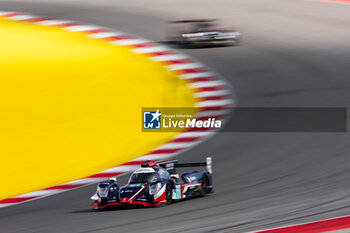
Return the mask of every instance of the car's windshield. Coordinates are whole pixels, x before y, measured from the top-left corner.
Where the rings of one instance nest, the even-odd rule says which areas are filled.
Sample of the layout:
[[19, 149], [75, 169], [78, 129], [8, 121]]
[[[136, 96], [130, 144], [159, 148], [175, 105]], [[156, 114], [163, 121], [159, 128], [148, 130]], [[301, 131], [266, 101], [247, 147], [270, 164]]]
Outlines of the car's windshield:
[[199, 23], [192, 25], [193, 31], [200, 32], [210, 31], [214, 31], [218, 29], [219, 29], [218, 25], [211, 23]]
[[138, 184], [143, 183], [150, 182], [156, 179], [156, 177], [155, 173], [136, 173], [132, 174], [129, 180], [129, 184]]

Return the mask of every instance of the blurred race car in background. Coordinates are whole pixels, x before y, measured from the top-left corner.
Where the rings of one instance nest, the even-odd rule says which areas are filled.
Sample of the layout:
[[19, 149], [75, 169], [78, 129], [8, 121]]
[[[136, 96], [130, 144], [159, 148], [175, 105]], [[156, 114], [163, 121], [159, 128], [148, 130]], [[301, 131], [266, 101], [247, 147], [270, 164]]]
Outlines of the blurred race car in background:
[[192, 47], [209, 46], [222, 45], [226, 46], [239, 45], [241, 40], [241, 36], [240, 32], [234, 30], [230, 30], [221, 26], [217, 23], [215, 19], [191, 19], [193, 20], [188, 20], [170, 21], [169, 23], [175, 25], [168, 28], [167, 35], [168, 39], [173, 42], [187, 47]]
[[[129, 206], [133, 205], [148, 206], [168, 205], [177, 200], [181, 200], [197, 196], [205, 196], [213, 191], [212, 174], [211, 159], [209, 156], [204, 163], [178, 163], [177, 160], [173, 160], [157, 164], [148, 160], [138, 169], [132, 173], [127, 184], [121, 187], [116, 183], [116, 178], [110, 178], [109, 182], [105, 182], [97, 184], [97, 192], [90, 198], [94, 201], [91, 205], [95, 206], [95, 209], [104, 209], [110, 206]], [[182, 182], [179, 182], [180, 175], [176, 173], [176, 168], [181, 167], [198, 167], [201, 166], [206, 166], [208, 171], [196, 171], [182, 174], [181, 176]]]

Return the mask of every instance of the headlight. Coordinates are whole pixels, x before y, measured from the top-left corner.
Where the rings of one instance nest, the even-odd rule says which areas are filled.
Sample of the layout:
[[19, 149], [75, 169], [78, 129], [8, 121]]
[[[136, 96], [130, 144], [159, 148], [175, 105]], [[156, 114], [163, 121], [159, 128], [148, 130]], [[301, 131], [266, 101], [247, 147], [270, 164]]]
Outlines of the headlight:
[[149, 189], [149, 193], [152, 195], [154, 195], [159, 192], [160, 188], [161, 190], [161, 184], [159, 183], [155, 183], [157, 184], [150, 185]]
[[98, 197], [97, 193], [96, 193], [90, 198], [95, 201], [100, 200], [99, 195]]

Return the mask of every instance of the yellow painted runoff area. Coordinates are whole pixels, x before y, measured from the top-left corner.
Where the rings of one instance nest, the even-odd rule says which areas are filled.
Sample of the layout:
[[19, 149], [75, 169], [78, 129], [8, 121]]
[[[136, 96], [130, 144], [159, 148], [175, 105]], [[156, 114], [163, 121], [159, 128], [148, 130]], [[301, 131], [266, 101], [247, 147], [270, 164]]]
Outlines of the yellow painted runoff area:
[[82, 33], [64, 31], [58, 28], [37, 25], [30, 23], [8, 21], [0, 18], [0, 109], [0, 154], [1, 158], [0, 181], [0, 200], [24, 193], [56, 185], [90, 175], [123, 163], [140, 156], [165, 143], [177, 133], [141, 133], [141, 107], [193, 107], [195, 103], [190, 89], [171, 72], [166, 70], [161, 64], [149, 60], [146, 56], [132, 53], [127, 47], [116, 46], [101, 40], [89, 38]]

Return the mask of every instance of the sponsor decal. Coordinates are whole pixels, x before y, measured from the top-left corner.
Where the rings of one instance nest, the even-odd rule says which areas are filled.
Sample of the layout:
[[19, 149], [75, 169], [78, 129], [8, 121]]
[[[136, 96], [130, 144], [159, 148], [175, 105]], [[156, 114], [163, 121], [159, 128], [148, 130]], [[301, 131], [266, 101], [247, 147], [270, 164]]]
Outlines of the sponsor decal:
[[201, 110], [196, 108], [142, 108], [142, 124], [143, 122], [142, 131], [145, 132], [179, 132], [183, 131], [187, 129], [192, 129], [196, 128], [201, 129], [220, 129], [223, 125], [222, 120], [214, 117], [203, 117], [197, 114]]
[[142, 186], [142, 184], [129, 184], [128, 187], [138, 187]]
[[197, 178], [194, 176], [186, 176], [186, 180], [190, 183], [196, 180]]
[[176, 200], [181, 199], [181, 185], [176, 185], [174, 191], [173, 189], [172, 198]]
[[166, 170], [173, 170], [174, 168], [174, 163], [170, 163], [166, 164]]

